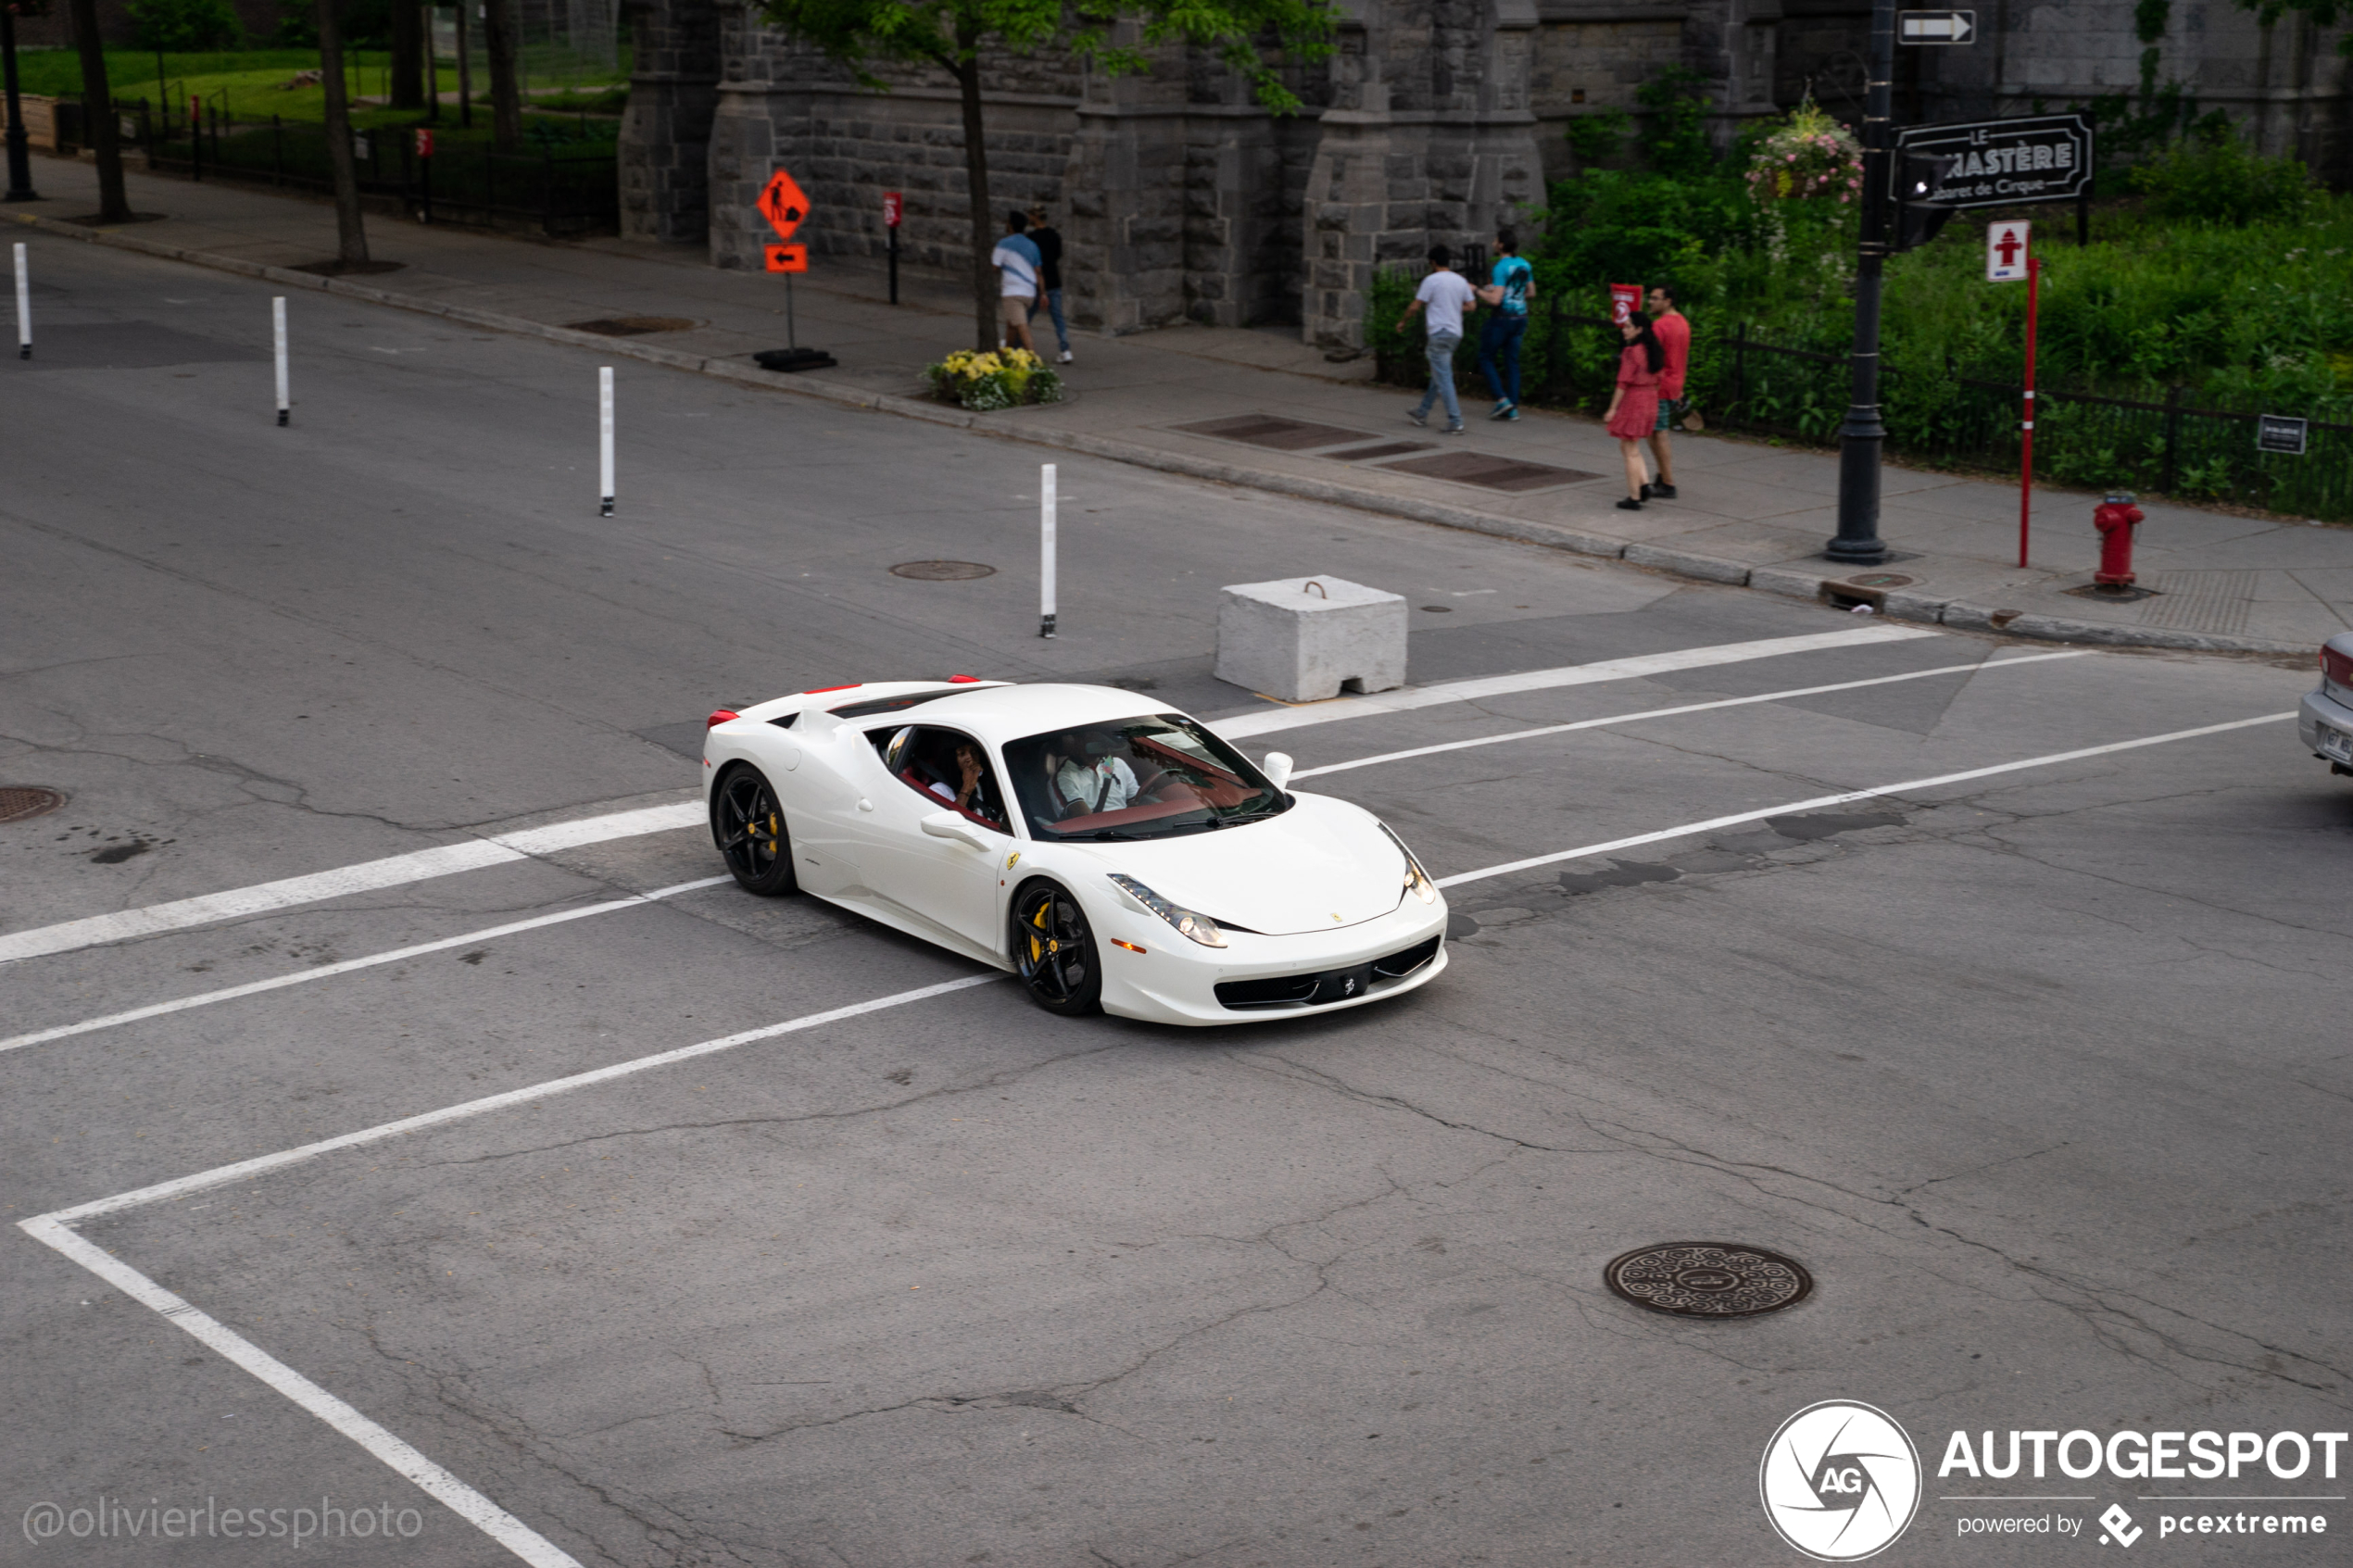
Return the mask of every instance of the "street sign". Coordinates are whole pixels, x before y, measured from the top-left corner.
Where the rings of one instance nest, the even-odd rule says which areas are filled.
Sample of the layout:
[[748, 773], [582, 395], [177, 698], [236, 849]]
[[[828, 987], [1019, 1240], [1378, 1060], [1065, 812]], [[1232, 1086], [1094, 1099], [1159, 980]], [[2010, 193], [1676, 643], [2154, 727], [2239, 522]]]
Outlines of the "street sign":
[[1987, 236], [1986, 277], [1989, 282], [2024, 281], [2029, 275], [2028, 258], [2031, 224], [2020, 221], [2004, 221], [1989, 224]]
[[415, 129], [415, 152], [420, 158], [428, 158], [434, 156], [434, 133], [431, 129], [421, 127]]
[[[1984, 121], [1923, 125], [1899, 129], [1896, 138], [1897, 154], [1919, 154], [1949, 160], [1930, 192], [1918, 194], [1891, 190], [1900, 199], [1920, 200], [1956, 207], [2007, 206], [2075, 199], [2088, 190], [2093, 175], [2094, 129], [2085, 116], [2073, 113]], [[1890, 159], [1892, 181], [1908, 165], [1906, 157]]]
[[2259, 417], [2257, 430], [2259, 452], [2302, 456], [2306, 453], [2308, 420], [2303, 418], [2265, 414]]
[[903, 204], [901, 193], [895, 191], [884, 192], [884, 220], [887, 227], [895, 230], [902, 224]]
[[1898, 13], [1898, 42], [1907, 45], [1951, 45], [1973, 43], [1976, 36], [1976, 13], [1970, 10], [1947, 10], [1944, 11], [1903, 11]]
[[1613, 305], [1613, 323], [1621, 325], [1626, 322], [1629, 315], [1639, 307], [1642, 300], [1641, 285], [1612, 283], [1609, 287]]
[[[780, 240], [788, 240], [809, 213], [810, 205], [803, 191], [785, 169], [777, 169], [758, 197], [758, 209], [771, 225]], [[772, 264], [770, 270], [780, 270]]]
[[769, 245], [764, 247], [766, 270], [770, 272], [804, 273], [809, 270], [807, 247], [801, 245]]

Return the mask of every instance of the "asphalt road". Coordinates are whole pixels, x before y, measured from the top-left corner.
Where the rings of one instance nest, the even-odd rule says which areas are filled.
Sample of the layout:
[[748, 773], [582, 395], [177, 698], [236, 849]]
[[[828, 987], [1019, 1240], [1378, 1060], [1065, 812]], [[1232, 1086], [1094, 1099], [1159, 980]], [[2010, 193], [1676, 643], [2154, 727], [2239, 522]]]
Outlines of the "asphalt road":
[[[2273, 721], [1819, 808], [1775, 807], [2286, 713], [2311, 679], [2301, 662], [2084, 652], [1938, 633], [1358, 717], [1253, 739], [1393, 823], [1453, 887], [1453, 968], [1413, 997], [1320, 1020], [1202, 1032], [1046, 1017], [1003, 980], [905, 1000], [973, 967], [824, 905], [708, 885], [582, 914], [723, 870], [698, 830], [645, 833], [0, 965], [0, 1208], [16, 1223], [550, 1081], [864, 1003], [869, 1010], [88, 1215], [89, 1268], [16, 1227], [0, 1233], [0, 1562], [1010, 1565], [1798, 1562], [1758, 1505], [1758, 1459], [1787, 1416], [1825, 1399], [1878, 1405], [1919, 1446], [1926, 1499], [1886, 1562], [2032, 1563], [2097, 1545], [2111, 1503], [2171, 1562], [2336, 1562], [2337, 1539], [2159, 1536], [2160, 1494], [2353, 1527], [2346, 1470], [2208, 1481], [1938, 1476], [1952, 1431], [2344, 1431], [2353, 1332], [2347, 1172], [2353, 795]], [[620, 515], [596, 515], [595, 356], [308, 296], [294, 299], [296, 423], [272, 427], [266, 286], [35, 236], [36, 359], [0, 363], [0, 781], [67, 790], [61, 812], [0, 828], [0, 935], [691, 797], [705, 709], [840, 681], [944, 673], [1123, 681], [1212, 719], [1272, 709], [1211, 676], [1217, 585], [1319, 571], [1408, 595], [1415, 684], [1859, 628], [1833, 611], [1421, 526], [1063, 458], [1062, 638], [1036, 638], [1036, 449], [631, 367], [622, 372]], [[1813, 1272], [1814, 1294], [1785, 1312], [1720, 1323], [1646, 1314], [1603, 1288], [1604, 1264], [1632, 1247], [1699, 1238], [1777, 1248]], [[338, 1535], [227, 1539], [220, 1511], [259, 1508]], [[910, 581], [887, 568], [937, 558], [998, 567], [975, 582]], [[459, 1484], [429, 1497], [384, 1459], [392, 1439]], [[205, 1317], [164, 1313], [92, 1270], [167, 1289]], [[159, 1509], [210, 1508], [196, 1538], [154, 1539]], [[2053, 1519], [2049, 1536], [1963, 1533], [2007, 1516]], [[157, 1015], [14, 1045], [132, 1009]]]

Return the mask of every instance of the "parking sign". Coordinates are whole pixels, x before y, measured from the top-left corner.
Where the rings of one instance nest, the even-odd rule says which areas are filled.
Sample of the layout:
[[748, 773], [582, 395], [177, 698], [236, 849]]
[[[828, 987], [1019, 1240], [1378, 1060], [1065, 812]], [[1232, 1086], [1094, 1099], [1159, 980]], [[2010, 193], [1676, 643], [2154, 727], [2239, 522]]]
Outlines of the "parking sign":
[[1997, 221], [1988, 225], [1986, 275], [1990, 282], [2022, 281], [2029, 275], [2027, 266], [2031, 224], [2024, 221]]

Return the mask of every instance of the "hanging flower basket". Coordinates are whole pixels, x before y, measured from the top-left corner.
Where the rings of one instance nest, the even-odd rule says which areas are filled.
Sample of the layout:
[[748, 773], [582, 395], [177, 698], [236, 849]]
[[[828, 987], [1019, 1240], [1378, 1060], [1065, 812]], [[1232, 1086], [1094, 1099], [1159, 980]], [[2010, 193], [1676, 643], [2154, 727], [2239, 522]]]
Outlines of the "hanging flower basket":
[[1815, 199], [1847, 204], [1859, 200], [1862, 186], [1863, 153], [1855, 136], [1808, 98], [1758, 144], [1745, 177], [1752, 196], [1760, 201]]

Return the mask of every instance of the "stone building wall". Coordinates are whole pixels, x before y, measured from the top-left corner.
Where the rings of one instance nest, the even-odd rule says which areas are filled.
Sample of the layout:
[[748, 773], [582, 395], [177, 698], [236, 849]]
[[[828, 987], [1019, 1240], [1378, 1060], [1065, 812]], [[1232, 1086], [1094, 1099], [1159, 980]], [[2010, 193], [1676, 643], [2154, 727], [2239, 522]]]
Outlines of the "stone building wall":
[[[1579, 114], [1636, 107], [1635, 89], [1669, 65], [1693, 69], [1706, 86], [1721, 139], [1811, 94], [1842, 119], [1861, 113], [1869, 0], [1340, 0], [1334, 56], [1291, 73], [1302, 112], [1273, 117], [1212, 57], [1176, 46], [1160, 50], [1148, 72], [1111, 78], [1063, 55], [991, 56], [984, 69], [994, 233], [1008, 207], [1045, 202], [1066, 238], [1066, 309], [1081, 330], [1120, 333], [1189, 320], [1233, 326], [1296, 323], [1306, 339], [1338, 352], [1362, 345], [1362, 302], [1379, 267], [1419, 264], [1431, 244], [1485, 243], [1568, 170], [1567, 124]], [[877, 91], [765, 26], [744, 0], [638, 0], [638, 69], [623, 140], [624, 220], [632, 235], [707, 245], [716, 266], [757, 267], [769, 232], [751, 205], [773, 168], [791, 168], [814, 204], [799, 235], [818, 257], [874, 255], [884, 247], [880, 193], [905, 194], [904, 260], [955, 272], [971, 264], [963, 129], [956, 89], [941, 70], [878, 67], [890, 90]], [[1899, 122], [2023, 113], [2141, 88], [2140, 0], [1980, 0], [1980, 45], [1900, 51], [1895, 82]], [[2296, 150], [2339, 183], [2351, 182], [2347, 69], [2330, 31], [2292, 17], [2268, 27], [2230, 0], [2171, 0], [2158, 63], [2158, 84], [2179, 80], [2203, 108], [2226, 108], [2265, 150]]]

